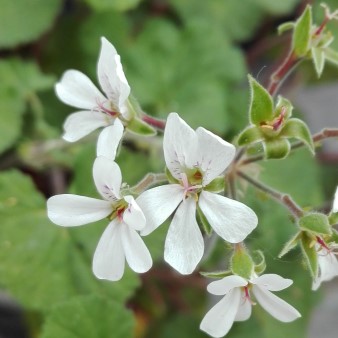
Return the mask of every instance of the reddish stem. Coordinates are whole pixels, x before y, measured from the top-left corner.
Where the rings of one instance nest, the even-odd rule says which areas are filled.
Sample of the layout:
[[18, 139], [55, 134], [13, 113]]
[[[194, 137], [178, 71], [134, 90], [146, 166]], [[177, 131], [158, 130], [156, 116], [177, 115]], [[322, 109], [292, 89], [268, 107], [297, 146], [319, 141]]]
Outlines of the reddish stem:
[[288, 74], [290, 70], [294, 67], [299, 60], [299, 58], [292, 52], [290, 52], [280, 67], [271, 75], [269, 84], [268, 85], [268, 91], [273, 97], [277, 91], [280, 85], [285, 78]]
[[165, 125], [167, 123], [163, 120], [154, 118], [154, 117], [148, 115], [144, 115], [143, 117], [142, 115], [142, 120], [148, 124], [158, 129], [163, 131], [165, 129]]

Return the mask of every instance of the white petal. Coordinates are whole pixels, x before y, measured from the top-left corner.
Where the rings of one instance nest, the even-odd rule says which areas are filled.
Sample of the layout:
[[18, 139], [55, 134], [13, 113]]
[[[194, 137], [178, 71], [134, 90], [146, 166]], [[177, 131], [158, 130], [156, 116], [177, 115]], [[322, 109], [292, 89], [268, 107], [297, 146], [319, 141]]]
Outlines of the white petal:
[[121, 171], [117, 163], [110, 159], [101, 156], [96, 158], [94, 162], [93, 169], [93, 176], [96, 187], [98, 191], [104, 199], [111, 201], [116, 201], [121, 199], [120, 193], [120, 189], [122, 181]]
[[93, 257], [93, 271], [96, 277], [101, 279], [105, 279], [109, 280], [114, 281], [120, 280], [123, 276], [125, 264], [125, 259], [124, 250], [122, 245], [121, 234], [122, 229], [125, 225], [120, 223], [116, 218], [108, 225], [101, 237]]
[[167, 119], [166, 125], [164, 133], [163, 146], [166, 165], [173, 176], [177, 179], [181, 179], [181, 174], [185, 168], [193, 168], [195, 155], [197, 148], [197, 137], [195, 131], [191, 128], [175, 113], [170, 113]]
[[265, 274], [263, 275], [258, 277], [251, 280], [250, 281], [251, 283], [267, 289], [271, 291], [279, 291], [284, 289], [290, 286], [293, 282], [291, 279], [286, 279], [276, 274]]
[[225, 294], [234, 288], [239, 287], [243, 287], [247, 285], [248, 281], [241, 277], [237, 275], [233, 275], [222, 278], [222, 279], [211, 282], [207, 287], [208, 292], [213, 294], [216, 295], [223, 295]]
[[67, 118], [63, 126], [65, 132], [63, 136], [64, 139], [69, 142], [74, 142], [89, 134], [93, 131], [100, 127], [103, 127], [109, 125], [111, 119], [106, 115], [100, 112], [90, 111], [80, 111], [71, 114]]
[[241, 293], [240, 289], [235, 288], [224, 297], [212, 308], [208, 312], [203, 319], [200, 325], [200, 329], [204, 331], [213, 337], [217, 338], [225, 336], [228, 333], [232, 326], [240, 303]]
[[312, 289], [314, 291], [318, 289], [322, 282], [331, 280], [333, 278], [338, 276], [338, 262], [337, 258], [333, 253], [329, 252], [326, 251], [328, 250], [320, 250], [318, 253], [318, 261], [319, 267], [317, 279], [316, 277], [313, 282]]
[[252, 290], [255, 297], [262, 307], [275, 318], [280, 321], [285, 322], [290, 322], [302, 316], [300, 314], [296, 309], [286, 302], [269, 291], [260, 287], [254, 284]]
[[235, 321], [245, 321], [249, 319], [251, 315], [252, 311], [252, 307], [251, 303], [245, 296], [242, 290], [241, 293], [241, 298], [240, 303], [237, 314], [236, 313]]
[[103, 36], [101, 39], [101, 50], [98, 63], [98, 70], [97, 68], [99, 82], [103, 90], [111, 102], [125, 117], [126, 111], [126, 100], [128, 99], [130, 92], [130, 88], [124, 74], [120, 60], [120, 56], [117, 54], [116, 50], [112, 44], [106, 39]]
[[64, 74], [59, 82], [55, 86], [56, 93], [60, 100], [69, 105], [75, 107], [82, 109], [86, 109], [91, 110], [97, 106], [99, 102], [103, 102], [107, 100], [86, 75], [79, 71], [75, 70], [67, 70]]
[[144, 229], [142, 229], [141, 234], [142, 236], [147, 235], [153, 231], [167, 219], [171, 215], [178, 205], [182, 200], [184, 196], [184, 192], [183, 187], [177, 184], [170, 184], [157, 187], [146, 191], [141, 194], [136, 200], [137, 203], [143, 212], [145, 216], [146, 220], [146, 225]]
[[128, 203], [128, 208], [124, 211], [123, 216], [123, 218], [124, 222], [132, 228], [136, 230], [140, 230], [144, 228], [146, 224], [146, 219], [142, 211], [132, 196], [128, 195], [129, 196], [124, 196], [125, 201]]
[[196, 220], [196, 201], [192, 198], [187, 198], [181, 203], [176, 212], [170, 225], [165, 243], [164, 260], [182, 274], [188, 274], [192, 273], [203, 256], [204, 248], [204, 243], [202, 235]]
[[47, 200], [47, 210], [48, 216], [53, 223], [63, 226], [77, 226], [97, 221], [102, 219], [109, 215], [112, 211], [111, 205], [109, 202], [87, 197], [68, 194], [63, 194], [59, 195], [53, 196]]
[[214, 230], [220, 236], [225, 240], [231, 243], [237, 243], [243, 241], [252, 231], [257, 225], [258, 221], [257, 217], [253, 210], [242, 203], [239, 202], [214, 193], [211, 193], [203, 190], [199, 198], [199, 205], [203, 213]]
[[332, 212], [338, 212], [338, 188], [337, 186], [336, 190], [333, 203]]
[[123, 229], [122, 242], [126, 259], [131, 269], [138, 273], [143, 273], [147, 271], [151, 268], [152, 264], [152, 259], [150, 255], [149, 251], [138, 233], [134, 229], [130, 228], [127, 224], [123, 224]]
[[235, 147], [231, 144], [225, 141], [216, 135], [205, 129], [200, 126], [196, 131], [197, 136], [198, 140], [198, 149], [197, 156], [195, 159], [196, 165], [201, 168], [204, 173], [202, 182], [204, 186], [210, 183], [212, 180], [218, 176], [226, 169], [233, 159], [235, 155]]
[[124, 129], [123, 125], [120, 120], [116, 118], [113, 124], [103, 129], [98, 138], [97, 145], [97, 156], [103, 156], [115, 160], [116, 154], [117, 149], [122, 138]]

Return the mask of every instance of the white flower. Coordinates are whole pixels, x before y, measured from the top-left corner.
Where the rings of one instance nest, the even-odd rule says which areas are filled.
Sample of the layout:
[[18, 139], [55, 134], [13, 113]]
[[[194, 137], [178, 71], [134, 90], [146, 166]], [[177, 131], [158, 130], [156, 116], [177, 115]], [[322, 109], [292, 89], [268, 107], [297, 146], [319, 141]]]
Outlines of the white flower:
[[76, 195], [64, 194], [53, 196], [47, 202], [48, 216], [53, 223], [63, 226], [77, 226], [97, 221], [108, 216], [111, 221], [101, 237], [95, 252], [93, 260], [93, 272], [99, 278], [115, 281], [122, 278], [126, 259], [131, 269], [139, 273], [147, 272], [152, 267], [152, 260], [149, 252], [143, 241], [138, 233], [145, 225], [145, 218], [142, 211], [137, 204], [132, 196], [122, 196], [120, 191], [122, 178], [120, 169], [117, 164], [113, 161], [104, 157], [99, 157], [94, 161], [93, 172], [94, 180], [98, 191], [104, 199], [102, 200]]
[[225, 295], [215, 306], [210, 309], [203, 319], [200, 325], [200, 329], [204, 331], [213, 337], [223, 337], [228, 333], [232, 326], [234, 321], [245, 321], [250, 317], [253, 303], [250, 297], [250, 290], [260, 305], [275, 318], [283, 322], [290, 322], [300, 317], [300, 313], [292, 306], [269, 291], [279, 291], [285, 289], [293, 283], [291, 279], [285, 279], [276, 274], [266, 274], [249, 280], [236, 275], [229, 276], [217, 281], [210, 283], [207, 288], [208, 292], [217, 295]]
[[204, 249], [204, 243], [202, 235], [196, 220], [196, 208], [199, 207], [216, 233], [228, 242], [234, 243], [241, 242], [257, 225], [257, 216], [250, 208], [239, 202], [205, 190], [206, 186], [224, 171], [233, 159], [235, 154], [235, 147], [201, 127], [194, 131], [175, 113], [171, 113], [167, 120], [163, 144], [166, 164], [173, 177], [177, 180], [177, 184], [164, 185], [146, 191], [137, 198], [137, 202], [143, 211], [147, 221], [146, 227], [141, 230], [141, 235], [147, 235], [159, 226], [176, 210], [166, 238], [164, 257], [167, 262], [182, 274], [189, 274], [194, 270], [202, 257]]
[[320, 286], [322, 282], [329, 281], [338, 276], [338, 262], [337, 258], [330, 245], [326, 245], [321, 239], [320, 242], [316, 244], [317, 255], [318, 261], [318, 275], [314, 278], [312, 286], [312, 290], [317, 290]]
[[[128, 106], [128, 99], [130, 92], [130, 88], [124, 74], [119, 56], [114, 47], [109, 41], [102, 37], [101, 40], [101, 50], [97, 69], [98, 79], [105, 96], [100, 92], [89, 78], [81, 72], [76, 70], [69, 70], [65, 72], [60, 81], [55, 87], [56, 93], [60, 100], [69, 105], [82, 110], [71, 114], [66, 120], [64, 124], [64, 128], [65, 132], [63, 137], [66, 141], [75, 142], [100, 127], [106, 127], [100, 137], [109, 138], [111, 143], [109, 157], [114, 159], [117, 147], [122, 137], [124, 128], [121, 121], [128, 121], [131, 117]], [[99, 143], [97, 156], [107, 156], [107, 154], [102, 153], [100, 149], [100, 140]]]

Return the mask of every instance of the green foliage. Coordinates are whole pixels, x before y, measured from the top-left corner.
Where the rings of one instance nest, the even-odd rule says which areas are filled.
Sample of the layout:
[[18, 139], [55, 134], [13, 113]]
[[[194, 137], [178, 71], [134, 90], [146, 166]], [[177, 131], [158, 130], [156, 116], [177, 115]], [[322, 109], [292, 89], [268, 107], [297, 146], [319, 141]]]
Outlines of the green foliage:
[[307, 232], [302, 232], [301, 241], [300, 240], [302, 252], [309, 270], [312, 277], [312, 278], [316, 278], [318, 274], [318, 257], [316, 249], [313, 240], [312, 236], [308, 236]]
[[283, 138], [278, 138], [280, 139], [274, 139], [268, 140], [264, 142], [264, 146], [265, 158], [268, 159], [281, 159], [286, 158], [290, 151], [290, 144], [288, 140]]
[[111, 9], [119, 11], [126, 11], [134, 8], [143, 0], [85, 0], [86, 3], [91, 6], [94, 10], [101, 11], [111, 10]]
[[0, 153], [6, 150], [13, 145], [18, 139], [23, 128], [23, 115], [26, 109], [27, 103], [34, 109], [34, 104], [36, 101], [36, 92], [51, 88], [55, 78], [43, 74], [33, 62], [27, 62], [14, 58], [9, 59], [0, 61], [0, 76], [1, 80], [0, 85], [0, 132], [1, 136], [0, 141]]
[[251, 92], [251, 97], [249, 110], [249, 114], [250, 122], [254, 124], [259, 126], [261, 122], [266, 122], [272, 120], [274, 116], [273, 109], [273, 101], [271, 96], [265, 88], [256, 81], [253, 77], [249, 76], [249, 80]]
[[[182, 30], [180, 30], [172, 24], [163, 20], [156, 19], [148, 21], [136, 41], [128, 56], [124, 59], [128, 69], [128, 79], [143, 109], [156, 116], [165, 117], [169, 111], [177, 111], [194, 128], [202, 125], [206, 128], [222, 133], [228, 129], [231, 124], [227, 107], [229, 103], [227, 86], [240, 81], [245, 75], [245, 69], [243, 57], [239, 50], [227, 41], [226, 37], [214, 28], [202, 21], [191, 23]], [[198, 54], [198, 58], [192, 57]], [[213, 118], [209, 119], [211, 113]]]
[[20, 0], [16, 1], [0, 0], [0, 48], [8, 48], [16, 46], [20, 44], [28, 43], [38, 38], [51, 27], [56, 16], [59, 12], [61, 8], [62, 2], [61, 0]]
[[248, 253], [246, 249], [243, 247], [236, 247], [232, 256], [231, 261], [231, 267], [233, 274], [238, 275], [246, 279], [250, 279], [252, 277], [254, 269], [254, 263], [251, 257]]
[[156, 135], [156, 130], [148, 124], [144, 122], [140, 119], [136, 117], [135, 117], [130, 121], [128, 123], [127, 128], [129, 131], [142, 136], [152, 136]]
[[82, 296], [73, 298], [52, 308], [47, 317], [41, 338], [53, 338], [57, 337], [70, 338], [82, 338], [86, 337], [97, 338], [109, 337], [120, 338], [130, 338], [134, 337], [134, 321], [132, 313], [124, 308], [124, 306], [117, 302], [112, 300], [94, 295]]
[[326, 215], [319, 213], [309, 213], [299, 219], [299, 224], [300, 228], [306, 231], [310, 231], [312, 233], [322, 235], [330, 235], [332, 232], [332, 230], [328, 220], [328, 217]]
[[293, 39], [292, 41], [293, 45], [293, 51], [298, 57], [302, 57], [306, 55], [310, 48], [312, 29], [312, 8], [308, 5], [301, 16], [297, 21], [294, 28]]
[[241, 132], [237, 139], [237, 142], [239, 146], [247, 145], [260, 141], [262, 141], [264, 138], [260, 129], [260, 128], [255, 125], [252, 125], [248, 127]]
[[121, 281], [113, 284], [101, 282], [94, 277], [91, 270], [91, 261], [93, 253], [93, 249], [87, 241], [80, 238], [93, 239], [96, 243], [103, 230], [101, 226], [94, 225], [88, 227], [91, 232], [91, 238], [85, 227], [77, 229], [68, 229], [59, 227], [51, 223], [46, 216], [46, 207], [45, 200], [35, 189], [30, 179], [16, 171], [10, 171], [0, 174], [0, 208], [2, 224], [1, 228], [0, 255], [1, 262], [0, 269], [0, 281], [25, 307], [37, 309], [47, 309], [58, 302], [64, 301], [73, 296], [91, 293], [96, 293], [106, 297], [112, 297], [116, 300], [123, 301], [130, 296], [139, 283], [136, 275], [128, 272]]

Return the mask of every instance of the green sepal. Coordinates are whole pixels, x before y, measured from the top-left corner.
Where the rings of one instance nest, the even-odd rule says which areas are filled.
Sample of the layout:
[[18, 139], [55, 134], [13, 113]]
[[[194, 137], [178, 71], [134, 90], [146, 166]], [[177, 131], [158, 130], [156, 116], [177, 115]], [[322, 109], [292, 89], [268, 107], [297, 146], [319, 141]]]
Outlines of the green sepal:
[[280, 24], [277, 28], [278, 35], [280, 35], [289, 30], [293, 29], [295, 25], [295, 23], [293, 22], [287, 22]]
[[300, 237], [300, 232], [299, 232], [292, 236], [290, 240], [286, 242], [283, 248], [280, 253], [279, 252], [278, 258], [282, 258], [285, 255], [290, 251], [296, 247], [299, 241]]
[[333, 50], [334, 49], [329, 48], [325, 48], [325, 59], [331, 63], [338, 65], [338, 52]]
[[299, 227], [303, 230], [313, 232], [311, 233], [322, 235], [331, 235], [332, 233], [332, 229], [328, 219], [328, 216], [321, 213], [309, 213], [298, 220]]
[[203, 276], [209, 278], [223, 278], [234, 274], [232, 272], [231, 270], [227, 270], [225, 271], [207, 272], [200, 271], [199, 273]]
[[282, 96], [279, 95], [274, 115], [275, 118], [280, 116], [282, 113], [282, 111], [284, 115], [283, 119], [286, 120], [290, 118], [292, 114], [293, 106], [291, 102], [287, 99]]
[[250, 279], [253, 273], [254, 269], [254, 263], [251, 257], [243, 246], [239, 247], [241, 248], [236, 248], [231, 259], [231, 269], [233, 273], [233, 274], [238, 275], [244, 278], [249, 279]]
[[242, 146], [250, 144], [263, 140], [264, 138], [260, 129], [260, 128], [255, 125], [252, 125], [248, 127], [241, 132], [237, 139], [237, 144], [240, 146]]
[[202, 189], [204, 190], [215, 193], [218, 193], [224, 191], [225, 187], [225, 182], [224, 177], [218, 177], [213, 180], [206, 186]]
[[311, 152], [313, 154], [315, 153], [314, 149], [314, 145], [310, 131], [306, 124], [301, 120], [296, 118], [292, 118], [287, 121], [283, 127], [280, 134], [281, 137], [292, 138], [294, 138], [298, 139], [304, 143], [308, 148]]
[[264, 147], [265, 157], [267, 159], [282, 159], [286, 157], [289, 154], [290, 150], [290, 144], [288, 140], [284, 138], [276, 138], [278, 139], [273, 139], [263, 142]]
[[248, 75], [251, 92], [251, 98], [249, 110], [249, 117], [252, 124], [259, 126], [261, 122], [269, 121], [273, 119], [273, 100], [271, 96], [266, 89], [257, 82], [253, 77]]
[[295, 24], [293, 35], [293, 39], [292, 43], [294, 52], [298, 57], [302, 57], [306, 55], [310, 48], [311, 39], [312, 21], [312, 11], [311, 6], [307, 5], [306, 9], [304, 11]]
[[312, 277], [315, 278], [318, 274], [318, 257], [316, 249], [314, 243], [313, 238], [306, 233], [307, 232], [302, 232], [301, 241], [300, 241], [302, 252], [305, 258], [305, 260], [310, 271]]
[[169, 183], [174, 184], [179, 184], [179, 180], [178, 180], [175, 178], [167, 167], [165, 167], [165, 174], [167, 178]]
[[129, 121], [126, 127], [129, 131], [138, 135], [147, 136], [152, 136], [156, 135], [157, 132], [156, 131], [153, 127], [136, 117], [135, 117]]
[[259, 275], [261, 274], [265, 271], [266, 267], [266, 264], [265, 257], [262, 251], [260, 250], [256, 250], [253, 254], [254, 266], [254, 270], [258, 276]]
[[203, 213], [199, 206], [197, 204], [197, 220], [200, 225], [201, 225], [204, 230], [205, 233], [209, 236], [212, 234], [213, 230], [210, 224]]
[[329, 216], [329, 223], [332, 225], [338, 224], [338, 212], [331, 212], [331, 214]]
[[329, 243], [334, 243], [338, 244], [338, 231], [336, 229], [332, 229], [332, 233], [328, 240], [326, 241]]
[[321, 48], [314, 47], [312, 48], [311, 49], [311, 54], [313, 62], [317, 75], [317, 76], [319, 79], [323, 71], [325, 63], [325, 53], [323, 49]]

